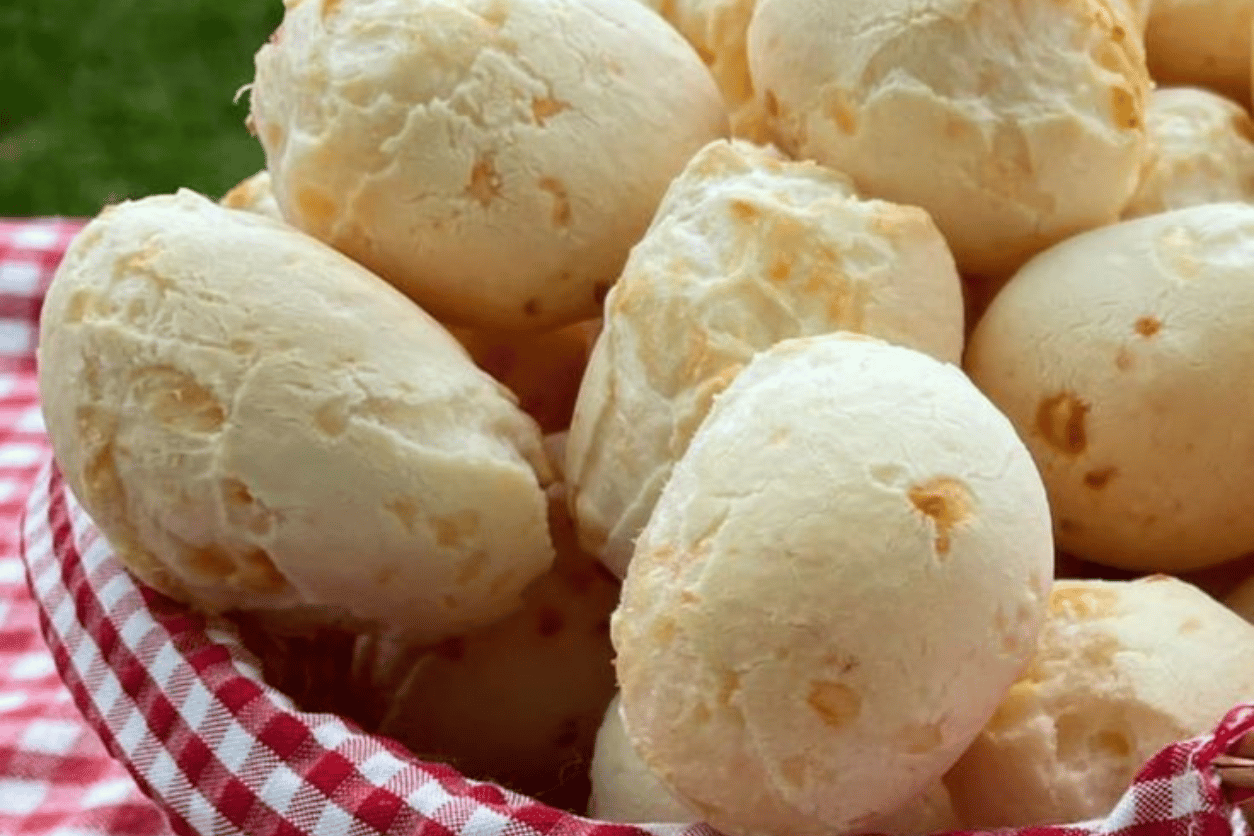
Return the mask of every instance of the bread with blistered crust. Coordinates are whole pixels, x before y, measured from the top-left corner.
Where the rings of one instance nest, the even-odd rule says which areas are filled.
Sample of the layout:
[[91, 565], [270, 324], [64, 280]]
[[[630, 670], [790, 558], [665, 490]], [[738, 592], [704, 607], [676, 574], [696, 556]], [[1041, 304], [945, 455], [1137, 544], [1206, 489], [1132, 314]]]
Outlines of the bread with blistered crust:
[[748, 57], [756, 94], [764, 99], [776, 142], [793, 156], [813, 159], [849, 174], [862, 194], [926, 208], [947, 238], [962, 273], [1005, 278], [1034, 253], [1075, 233], [1114, 221], [1134, 190], [1147, 153], [1143, 114], [1151, 84], [1141, 43], [1126, 7], [1103, 0], [841, 0], [760, 0], [749, 28]]
[[1054, 553], [1044, 488], [1026, 449], [1006, 420], [956, 368], [915, 351], [858, 335], [838, 334], [784, 341], [759, 354], [723, 393], [676, 466], [639, 541], [611, 624], [625, 730], [636, 752], [666, 787], [724, 833], [808, 836], [863, 830], [939, 779], [984, 726], [1005, 692], [1032, 657], [1051, 579]]
[[276, 199], [289, 221], [354, 258], [394, 284], [444, 323], [476, 328], [541, 331], [596, 316], [605, 290], [617, 278], [629, 249], [643, 232], [667, 184], [700, 147], [728, 132], [726, 108], [715, 84], [693, 49], [664, 20], [634, 0], [309, 0], [289, 6], [275, 38], [256, 54], [250, 118], [265, 151]]
[[1229, 202], [1254, 202], [1254, 124], [1245, 108], [1218, 94], [1198, 88], [1169, 88], [1153, 91], [1147, 111], [1147, 125], [1152, 149], [1150, 159], [1136, 192], [1122, 214], [1124, 218], [1138, 217], [1206, 203]]
[[567, 449], [568, 473], [581, 542], [621, 577], [630, 559], [633, 541], [642, 529], [670, 471], [718, 393], [754, 354], [785, 338], [848, 330], [864, 332], [958, 363], [963, 347], [963, 315], [960, 283], [948, 247], [925, 212], [916, 208], [857, 198], [844, 177], [813, 164], [784, 161], [777, 152], [741, 142], [716, 141], [701, 151], [670, 187], [647, 234], [634, 249], [621, 278], [607, 298], [601, 335], [595, 344], [576, 403]]
[[1196, 587], [1161, 574], [1132, 581], [1057, 581], [1050, 596], [1049, 612], [1032, 665], [1009, 690], [996, 714], [945, 779], [964, 827], [978, 829], [1069, 823], [1105, 817], [1114, 807], [1145, 763], [1167, 745], [1210, 732], [1228, 711], [1254, 694], [1254, 628]]
[[43, 411], [54, 452], [68, 484], [128, 568], [153, 587], [206, 611], [255, 610], [306, 623], [388, 628], [430, 641], [493, 621], [518, 606], [520, 591], [553, 562], [542, 485], [551, 478], [537, 427], [442, 327], [388, 284], [327, 246], [284, 224], [256, 214], [227, 209], [187, 190], [109, 207], [75, 238], [57, 272], [43, 308], [38, 358]]

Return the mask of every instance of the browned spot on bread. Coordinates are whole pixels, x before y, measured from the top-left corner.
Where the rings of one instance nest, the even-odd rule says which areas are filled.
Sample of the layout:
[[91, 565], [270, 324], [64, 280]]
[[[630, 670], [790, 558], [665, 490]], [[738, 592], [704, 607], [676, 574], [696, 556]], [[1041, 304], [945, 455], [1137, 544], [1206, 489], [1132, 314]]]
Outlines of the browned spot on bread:
[[1076, 586], [1059, 586], [1051, 590], [1048, 605], [1050, 612], [1056, 615], [1069, 615], [1078, 620], [1106, 617], [1114, 614], [1118, 606], [1118, 595], [1112, 590], [1100, 587]]
[[538, 299], [534, 298], [530, 298], [524, 303], [523, 310], [524, 314], [534, 317], [540, 314], [540, 304]]
[[1195, 618], [1189, 618], [1182, 622], [1179, 628], [1180, 635], [1186, 635], [1194, 633], [1202, 629], [1203, 625], [1199, 619]]
[[952, 477], [938, 477], [911, 487], [906, 494], [917, 510], [933, 521], [936, 532], [934, 546], [938, 555], [943, 556], [950, 552], [952, 529], [968, 518], [972, 512], [973, 498], [964, 483]]
[[1149, 337], [1153, 336], [1159, 332], [1161, 328], [1161, 323], [1157, 318], [1150, 316], [1146, 316], [1138, 319], [1135, 324], [1135, 329], [1137, 333], [1144, 337]]
[[1069, 455], [1079, 455], [1087, 448], [1086, 418], [1091, 406], [1069, 392], [1062, 392], [1043, 399], [1038, 406], [1036, 417], [1036, 429], [1045, 441], [1058, 452]]
[[825, 724], [834, 729], [838, 729], [847, 725], [856, 719], [860, 712], [861, 698], [855, 691], [841, 683], [824, 680], [816, 680], [811, 683], [806, 702]]
[[560, 180], [552, 177], [544, 177], [537, 182], [540, 189], [550, 194], [553, 201], [551, 216], [551, 223], [557, 227], [566, 227], [570, 225], [571, 219], [571, 206], [566, 188]]
[[781, 252], [776, 255], [768, 269], [768, 278], [773, 281], [781, 283], [787, 281], [791, 274], [792, 270], [792, 259], [790, 254]]
[[196, 574], [205, 577], [219, 579], [228, 577], [235, 571], [235, 563], [223, 550], [216, 546], [209, 546], [188, 550], [184, 560], [186, 567]]
[[320, 11], [320, 15], [323, 22], [326, 22], [326, 20], [337, 12], [342, 0], [323, 0]]
[[660, 618], [653, 627], [651, 632], [654, 639], [657, 644], [662, 647], [666, 647], [672, 643], [678, 632], [678, 628], [676, 622], [671, 618]]
[[539, 126], [544, 126], [550, 118], [562, 112], [570, 109], [570, 105], [563, 101], [547, 96], [533, 99], [531, 105], [533, 119]]
[[296, 206], [298, 214], [306, 221], [320, 227], [328, 226], [337, 214], [337, 208], [334, 200], [320, 190], [309, 188], [303, 188], [296, 195]]
[[1115, 358], [1115, 367], [1121, 371], [1127, 371], [1132, 367], [1133, 361], [1131, 353], [1124, 346], [1118, 349]]
[[411, 534], [415, 532], [420, 509], [413, 497], [403, 496], [383, 505], [386, 510], [395, 516], [405, 530]]
[[477, 159], [472, 168], [469, 181], [466, 187], [466, 194], [486, 209], [500, 195], [501, 185], [500, 178], [494, 166], [494, 161], [490, 155], [484, 155]]
[[565, 620], [561, 612], [552, 606], [541, 606], [537, 612], [536, 623], [537, 632], [543, 637], [551, 637], [561, 632], [565, 626]]
[[944, 741], [941, 724], [940, 722], [910, 724], [901, 728], [897, 735], [905, 751], [911, 754], [926, 754], [940, 747]]
[[210, 391], [189, 373], [171, 366], [150, 366], [136, 371], [132, 383], [134, 396], [138, 404], [164, 425], [182, 431], [196, 433], [212, 433], [222, 428], [226, 417], [224, 408]]
[[314, 426], [324, 434], [330, 437], [340, 436], [347, 429], [350, 418], [347, 400], [341, 396], [325, 402], [316, 409], [313, 416]]
[[1089, 471], [1083, 477], [1084, 484], [1089, 488], [1095, 490], [1102, 490], [1108, 485], [1112, 478], [1118, 474], [1118, 468], [1111, 466]]
[[468, 509], [433, 519], [432, 524], [435, 534], [437, 544], [446, 548], [454, 548], [464, 544], [478, 532], [480, 524], [479, 513]]
[[1141, 116], [1133, 93], [1123, 86], [1113, 86], [1110, 90], [1110, 96], [1113, 122], [1117, 127], [1127, 130], [1137, 130], [1141, 125]]
[[253, 495], [246, 484], [237, 478], [229, 477], [221, 480], [220, 487], [227, 518], [232, 524], [243, 527], [256, 534], [265, 535], [273, 528], [275, 521], [275, 514]]
[[731, 201], [729, 208], [733, 216], [737, 219], [743, 222], [751, 222], [755, 220], [759, 217], [759, 212], [757, 208], [747, 201], [740, 199], [736, 199]]

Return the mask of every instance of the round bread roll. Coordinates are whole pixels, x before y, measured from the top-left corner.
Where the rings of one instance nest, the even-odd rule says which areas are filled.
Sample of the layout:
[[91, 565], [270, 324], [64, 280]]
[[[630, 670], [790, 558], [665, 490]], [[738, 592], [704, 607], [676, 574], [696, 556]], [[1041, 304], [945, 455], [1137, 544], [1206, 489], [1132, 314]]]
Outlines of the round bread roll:
[[42, 314], [38, 364], [44, 415], [55, 455], [69, 485], [127, 566], [152, 587], [210, 612], [235, 609], [277, 612], [299, 622], [387, 627], [435, 640], [493, 621], [517, 606], [523, 586], [548, 569], [553, 559], [541, 482], [550, 478], [537, 427], [442, 327], [378, 277], [299, 231], [257, 214], [226, 209], [186, 190], [108, 208], [74, 240], [51, 285]]
[[962, 289], [948, 247], [924, 211], [915, 208], [856, 198], [844, 177], [814, 164], [784, 162], [774, 152], [739, 142], [716, 141], [701, 151], [670, 187], [648, 232], [634, 249], [621, 278], [607, 298], [602, 332], [594, 347], [575, 408], [568, 443], [568, 473], [581, 542], [621, 577], [670, 470], [720, 391], [755, 353], [785, 338], [846, 330], [863, 332], [925, 351], [943, 360], [959, 362], [963, 341]]
[[584, 805], [595, 736], [615, 687], [608, 619], [618, 600], [619, 583], [593, 558], [579, 552], [560, 486], [550, 488], [550, 519], [557, 556], [553, 569], [532, 583], [523, 594], [524, 607], [500, 622], [462, 637], [448, 639], [432, 651], [410, 656], [407, 674], [387, 693], [388, 707], [376, 731], [396, 739], [424, 758], [447, 761], [469, 778], [491, 779], [549, 802]]
[[1168, 744], [1211, 731], [1224, 714], [1254, 693], [1254, 628], [1194, 586], [1160, 575], [1133, 581], [1057, 581], [1049, 598], [1049, 613], [1033, 663], [1007, 694], [996, 714], [945, 779], [960, 818], [967, 828], [1015, 827], [1085, 821], [1108, 815], [1146, 761]]
[[561, 431], [569, 427], [576, 399], [598, 326], [597, 322], [586, 322], [536, 334], [526, 334], [450, 328], [451, 332], [464, 346], [478, 365], [515, 394], [522, 409], [536, 420], [546, 434]]
[[276, 220], [285, 222], [274, 196], [269, 171], [263, 170], [237, 184], [220, 199], [220, 204], [228, 208], [244, 210], [264, 215]]
[[1159, 84], [1196, 85], [1211, 88], [1243, 103], [1250, 99], [1251, 51], [1251, 29], [1254, 24], [1254, 0], [1152, 0], [1146, 33], [1146, 51], [1150, 73]]
[[962, 273], [1006, 277], [1032, 254], [1079, 231], [1114, 221], [1134, 190], [1145, 159], [1144, 107], [1150, 84], [1141, 45], [1123, 7], [1113, 8], [1104, 0], [993, 2], [978, 0], [760, 0], [748, 32], [748, 58], [757, 94], [763, 97], [776, 141], [793, 156], [811, 158], [849, 174], [864, 194], [928, 209], [949, 242]]
[[1033, 453], [1049, 491], [1060, 547], [1076, 556], [1130, 570], [1181, 573], [1234, 559], [1254, 548], [1254, 521], [1247, 502], [1254, 484], [1254, 426], [1245, 418], [1254, 406], [1248, 375], [1254, 364], [1254, 286], [1249, 277], [1254, 260], [1254, 205], [1209, 204], [1128, 221], [1080, 235], [1045, 252], [1026, 265], [996, 298], [971, 337], [966, 364], [971, 377], [1014, 423]]
[[755, 358], [720, 397], [677, 464], [638, 543], [611, 625], [626, 733], [637, 753], [671, 792], [726, 834], [833, 834], [866, 829], [937, 780], [974, 738], [1032, 655], [1051, 578], [1053, 550], [1045, 493], [1029, 455], [1006, 420], [953, 365], [866, 337], [839, 334], [781, 342]]
[[1153, 150], [1149, 165], [1136, 192], [1123, 212], [1124, 218], [1133, 218], [1206, 203], [1227, 202], [1254, 202], [1254, 125], [1245, 109], [1223, 96], [1197, 88], [1158, 89], [1152, 94], [1147, 112], [1147, 126]]
[[[610, 704], [597, 736], [591, 771], [591, 797], [588, 815], [599, 820], [636, 824], [659, 823], [693, 823], [698, 815], [678, 801], [650, 771], [632, 747], [624, 728], [619, 707], [622, 700], [617, 695]], [[958, 829], [960, 825], [953, 811], [948, 791], [942, 781], [936, 780], [922, 793], [895, 812], [874, 821], [865, 831], [888, 836], [920, 836]]]
[[657, 15], [632, 0], [310, 0], [288, 4], [281, 30], [257, 54], [251, 97], [251, 121], [264, 147], [278, 203], [292, 223], [339, 249], [389, 280], [443, 322], [478, 328], [540, 331], [596, 316], [631, 247], [643, 232], [667, 184], [699, 148], [727, 132], [727, 113], [718, 89], [693, 49]]

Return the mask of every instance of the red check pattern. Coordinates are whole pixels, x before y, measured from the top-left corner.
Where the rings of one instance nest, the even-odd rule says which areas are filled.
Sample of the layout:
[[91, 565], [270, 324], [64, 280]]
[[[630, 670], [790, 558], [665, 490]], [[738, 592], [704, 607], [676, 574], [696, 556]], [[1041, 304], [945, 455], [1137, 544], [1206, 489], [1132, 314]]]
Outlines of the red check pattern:
[[40, 219], [20, 222], [0, 222], [0, 834], [76, 836], [162, 836], [171, 832], [164, 815], [137, 787], [125, 769], [105, 752], [97, 735], [87, 726], [62, 682], [39, 631], [39, 609], [31, 598], [19, 552], [20, 518], [36, 474], [48, 457], [34, 373], [39, 304], [65, 247], [82, 225], [82, 221]]
[[[46, 457], [31, 372], [37, 299], [25, 305], [0, 300], [0, 340], [27, 355], [11, 355], [12, 372], [0, 405], [0, 485], [9, 485], [0, 513], [15, 514], [24, 497], [21, 543], [33, 601], [21, 587], [13, 541], [0, 539], [0, 777], [0, 834], [159, 834], [166, 826], [183, 835], [334, 836], [365, 834], [445, 836], [714, 836], [707, 826], [662, 825], [643, 827], [605, 824], [574, 816], [484, 783], [466, 780], [447, 766], [420, 761], [391, 740], [369, 735], [335, 714], [306, 712], [263, 679], [263, 666], [231, 622], [199, 616], [137, 583], [121, 566], [50, 462], [30, 478]], [[1014, 836], [1246, 836], [1247, 828], [1212, 768], [1216, 757], [1232, 751], [1254, 727], [1253, 704], [1235, 708], [1211, 735], [1169, 746], [1146, 765], [1116, 809], [1103, 820], [1068, 826], [1020, 830]], [[40, 268], [3, 274], [22, 276], [32, 294], [42, 293], [60, 249], [18, 258]], [[94, 818], [90, 799], [109, 796], [109, 818]], [[9, 224], [6, 235], [50, 240]], [[3, 319], [7, 311], [33, 317], [21, 323]], [[38, 645], [36, 616], [47, 646]], [[0, 241], [0, 272], [8, 251]], [[16, 708], [7, 710], [5, 699], [21, 699]], [[32, 808], [6, 814], [5, 805]], [[90, 726], [104, 746], [83, 733]], [[55, 807], [51, 800], [63, 797], [69, 806]]]

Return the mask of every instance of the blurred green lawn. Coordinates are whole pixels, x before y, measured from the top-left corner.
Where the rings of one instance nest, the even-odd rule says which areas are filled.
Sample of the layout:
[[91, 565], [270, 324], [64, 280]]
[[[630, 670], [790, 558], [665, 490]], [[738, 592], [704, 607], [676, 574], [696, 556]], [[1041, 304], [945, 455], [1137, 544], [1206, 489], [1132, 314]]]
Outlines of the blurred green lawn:
[[233, 105], [234, 92], [252, 79], [252, 56], [277, 25], [283, 13], [281, 0], [9, 0], [0, 3], [0, 216], [94, 215], [105, 203], [188, 187], [215, 197], [265, 164], [259, 145], [246, 131], [247, 95]]

